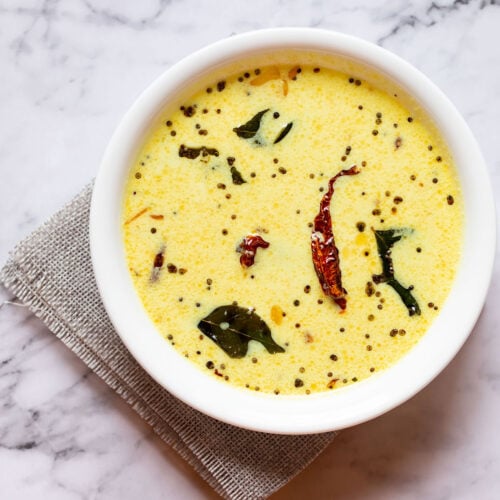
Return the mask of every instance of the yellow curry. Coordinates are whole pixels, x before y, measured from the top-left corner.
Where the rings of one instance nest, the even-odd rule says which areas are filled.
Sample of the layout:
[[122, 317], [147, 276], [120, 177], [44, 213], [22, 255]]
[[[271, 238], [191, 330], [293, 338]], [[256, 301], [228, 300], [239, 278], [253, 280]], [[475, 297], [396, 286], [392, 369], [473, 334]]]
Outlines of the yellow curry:
[[149, 316], [169, 344], [210, 376], [237, 387], [277, 394], [305, 394], [333, 390], [362, 380], [394, 364], [418, 342], [438, 314], [451, 288], [460, 256], [463, 224], [462, 196], [450, 154], [436, 133], [402, 105], [397, 95], [390, 95], [358, 77], [311, 65], [279, 65], [249, 69], [202, 87], [148, 135], [127, 180], [122, 223], [128, 266], [137, 292]]

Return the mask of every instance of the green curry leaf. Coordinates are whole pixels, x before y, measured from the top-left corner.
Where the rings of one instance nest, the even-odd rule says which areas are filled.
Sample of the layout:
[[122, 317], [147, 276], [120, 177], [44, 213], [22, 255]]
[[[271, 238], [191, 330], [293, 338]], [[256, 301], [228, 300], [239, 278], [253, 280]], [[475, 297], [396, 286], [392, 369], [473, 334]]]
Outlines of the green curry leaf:
[[242, 125], [238, 127], [233, 128], [233, 131], [241, 138], [246, 139], [253, 138], [256, 134], [260, 127], [262, 118], [269, 110], [269, 108], [261, 111], [252, 117], [249, 121]]
[[178, 153], [179, 157], [184, 157], [190, 159], [196, 159], [200, 154], [204, 157], [211, 155], [218, 157], [220, 152], [217, 149], [204, 146], [196, 147], [188, 147], [181, 143]]
[[408, 229], [390, 229], [386, 230], [374, 231], [378, 252], [382, 262], [382, 273], [371, 277], [376, 284], [385, 283], [393, 288], [400, 297], [404, 304], [407, 308], [410, 316], [416, 315], [420, 315], [421, 311], [418, 303], [411, 293], [412, 286], [406, 288], [395, 278], [394, 271], [394, 266], [392, 258], [392, 248], [396, 242], [400, 241], [403, 236], [412, 231]]
[[230, 170], [233, 184], [238, 185], [240, 185], [246, 183], [241, 174], [237, 169], [236, 167], [232, 166], [231, 166]]
[[233, 305], [224, 305], [216, 308], [207, 316], [198, 322], [198, 328], [209, 338], [213, 341], [232, 358], [242, 358], [247, 354], [248, 344], [252, 339], [261, 343], [266, 349], [271, 354], [284, 352], [285, 350], [274, 341], [268, 326], [253, 310]]
[[283, 140], [290, 131], [293, 125], [293, 122], [289, 122], [280, 132], [274, 141], [273, 144], [276, 144]]

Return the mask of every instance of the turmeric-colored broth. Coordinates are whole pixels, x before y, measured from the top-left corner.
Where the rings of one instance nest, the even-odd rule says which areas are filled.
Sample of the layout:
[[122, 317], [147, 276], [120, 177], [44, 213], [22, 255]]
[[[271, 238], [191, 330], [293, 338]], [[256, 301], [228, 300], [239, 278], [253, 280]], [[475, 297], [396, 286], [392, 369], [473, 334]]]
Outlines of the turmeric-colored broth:
[[[168, 343], [210, 376], [234, 386], [278, 394], [306, 394], [335, 389], [364, 379], [394, 364], [421, 339], [441, 308], [451, 288], [460, 256], [463, 225], [462, 197], [452, 161], [440, 138], [424, 122], [402, 106], [399, 99], [354, 76], [307, 65], [282, 65], [247, 69], [201, 89], [149, 134], [129, 174], [123, 211], [123, 231], [128, 264], [136, 290], [149, 316]], [[270, 355], [262, 344], [251, 340], [244, 358], [232, 358], [197, 327], [216, 307], [234, 304], [253, 310], [269, 327], [273, 340], [285, 350]], [[360, 174], [338, 178], [330, 207], [333, 233], [339, 253], [342, 284], [347, 293], [345, 310], [323, 292], [313, 264], [311, 249], [312, 226], [331, 177], [356, 164]], [[412, 315], [394, 289], [386, 283], [377, 283], [372, 276], [382, 274], [382, 259], [378, 252], [374, 230], [400, 229], [401, 239], [393, 245], [391, 256], [395, 277], [417, 302], [421, 313]], [[237, 249], [245, 236], [260, 235], [270, 246], [257, 249], [254, 265], [242, 267]], [[234, 131], [266, 108], [254, 138], [243, 138]], [[196, 158], [179, 155], [181, 144], [186, 148], [202, 148]], [[289, 123], [289, 131], [277, 144], [273, 144]]]

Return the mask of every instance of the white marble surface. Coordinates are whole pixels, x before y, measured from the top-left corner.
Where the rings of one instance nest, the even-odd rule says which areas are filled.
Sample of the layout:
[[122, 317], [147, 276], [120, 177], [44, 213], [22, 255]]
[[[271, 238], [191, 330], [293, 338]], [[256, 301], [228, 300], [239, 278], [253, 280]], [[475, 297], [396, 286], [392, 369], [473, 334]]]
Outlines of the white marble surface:
[[[139, 2], [84, 0], [0, 0], [0, 262], [4, 261], [11, 246], [45, 220], [96, 174], [100, 157], [117, 122], [141, 89], [173, 62], [201, 46], [234, 33], [257, 28], [290, 25], [323, 27], [354, 34], [379, 44], [407, 59], [434, 80], [452, 99], [476, 135], [489, 166], [496, 195], [500, 195], [500, 2], [496, 0], [381, 0], [366, 2], [359, 0], [250, 0], [143, 0]], [[0, 312], [0, 499], [213, 499], [216, 494], [171, 450], [164, 445], [139, 418], [31, 315], [21, 307], [5, 306]], [[422, 393], [387, 415], [344, 432], [315, 463], [274, 496], [278, 499], [384, 499], [495, 499], [500, 497], [500, 341], [498, 334], [500, 318], [499, 260], [485, 309], [471, 337], [453, 363]]]

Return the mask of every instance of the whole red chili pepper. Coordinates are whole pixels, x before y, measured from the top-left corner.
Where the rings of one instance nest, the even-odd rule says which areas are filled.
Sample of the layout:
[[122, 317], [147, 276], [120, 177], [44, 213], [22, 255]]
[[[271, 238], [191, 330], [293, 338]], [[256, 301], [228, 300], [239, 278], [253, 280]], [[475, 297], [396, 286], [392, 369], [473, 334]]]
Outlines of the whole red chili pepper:
[[342, 170], [329, 180], [328, 191], [323, 197], [320, 203], [320, 210], [314, 220], [313, 231], [311, 235], [311, 248], [314, 267], [324, 293], [328, 296], [332, 297], [343, 311], [346, 307], [346, 301], [345, 296], [347, 292], [342, 286], [339, 256], [338, 250], [336, 246], [333, 233], [330, 209], [330, 204], [334, 189], [334, 184], [339, 177], [346, 175], [354, 175], [359, 173], [359, 169], [355, 165], [350, 168]]

